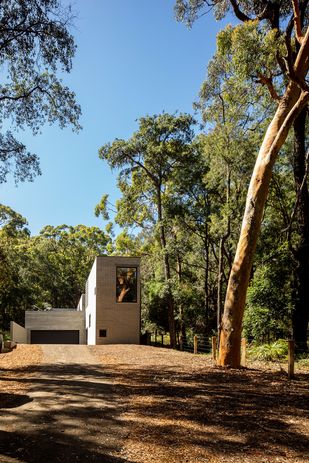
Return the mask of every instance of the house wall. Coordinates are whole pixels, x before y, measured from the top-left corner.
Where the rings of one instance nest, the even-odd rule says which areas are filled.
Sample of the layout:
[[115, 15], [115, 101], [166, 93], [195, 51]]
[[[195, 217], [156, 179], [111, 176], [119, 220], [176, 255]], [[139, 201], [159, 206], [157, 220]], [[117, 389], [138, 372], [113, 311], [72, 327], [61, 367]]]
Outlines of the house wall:
[[86, 332], [87, 344], [92, 345], [96, 345], [96, 296], [97, 274], [97, 259], [95, 259], [93, 266], [90, 273], [86, 284], [85, 301], [85, 324]]
[[75, 310], [65, 309], [54, 309], [47, 311], [25, 311], [25, 328], [29, 330], [28, 337], [28, 343], [30, 343], [30, 330], [80, 330], [79, 340], [80, 344], [86, 344], [85, 332], [84, 312]]
[[84, 311], [85, 309], [85, 294], [82, 294], [79, 301], [77, 308], [78, 311]]
[[25, 344], [29, 343], [28, 342], [28, 330], [20, 325], [13, 321], [11, 321], [10, 324], [10, 335], [11, 341], [18, 343]]
[[[140, 258], [103, 256], [96, 258], [97, 266], [97, 283], [96, 306], [96, 344], [126, 343], [131, 344], [140, 344]], [[133, 303], [124, 302], [120, 303], [116, 301], [116, 267], [137, 267], [137, 279], [138, 283], [137, 302]], [[99, 337], [100, 330], [106, 330], [107, 337]]]

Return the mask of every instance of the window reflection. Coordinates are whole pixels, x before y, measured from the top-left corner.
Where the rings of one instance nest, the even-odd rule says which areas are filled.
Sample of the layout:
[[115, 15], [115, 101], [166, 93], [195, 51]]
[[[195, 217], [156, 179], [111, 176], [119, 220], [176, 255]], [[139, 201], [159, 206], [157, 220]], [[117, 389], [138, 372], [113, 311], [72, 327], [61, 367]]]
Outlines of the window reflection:
[[137, 268], [133, 267], [117, 267], [116, 284], [116, 298], [117, 302], [137, 302]]

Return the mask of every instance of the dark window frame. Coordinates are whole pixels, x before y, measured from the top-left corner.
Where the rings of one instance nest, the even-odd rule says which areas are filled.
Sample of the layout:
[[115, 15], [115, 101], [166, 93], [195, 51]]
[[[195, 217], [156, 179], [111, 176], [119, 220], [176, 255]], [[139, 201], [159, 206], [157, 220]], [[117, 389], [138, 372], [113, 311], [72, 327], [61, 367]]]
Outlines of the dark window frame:
[[[118, 304], [136, 304], [138, 301], [138, 266], [133, 266], [135, 265], [130, 266], [118, 265], [116, 267], [116, 286], [115, 290], [116, 302]], [[134, 300], [130, 301], [120, 301], [119, 302], [117, 293], [118, 281], [118, 269], [135, 269], [135, 296]]]
[[107, 329], [99, 329], [99, 335], [100, 339], [102, 336], [102, 338], [107, 337]]

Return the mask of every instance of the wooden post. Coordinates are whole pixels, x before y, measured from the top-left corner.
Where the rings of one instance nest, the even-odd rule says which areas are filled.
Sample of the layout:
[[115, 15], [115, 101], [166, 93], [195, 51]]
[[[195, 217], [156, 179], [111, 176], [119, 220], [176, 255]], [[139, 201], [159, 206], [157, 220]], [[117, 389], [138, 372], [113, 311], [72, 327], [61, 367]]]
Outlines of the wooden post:
[[214, 336], [212, 338], [212, 358], [215, 362], [216, 361], [217, 353], [217, 338], [218, 337]]
[[289, 340], [288, 343], [288, 378], [291, 379], [294, 377], [294, 357], [295, 345], [295, 341], [293, 340]]
[[179, 346], [181, 352], [183, 349], [183, 337], [182, 334], [179, 338]]
[[194, 335], [194, 354], [197, 354], [198, 352], [198, 339], [196, 335]]
[[246, 338], [242, 338], [241, 343], [241, 365], [242, 367], [246, 367]]
[[156, 345], [157, 343], [157, 330], [155, 330], [155, 338], [154, 341]]
[[162, 347], [164, 344], [164, 336], [165, 335], [161, 334], [161, 341]]

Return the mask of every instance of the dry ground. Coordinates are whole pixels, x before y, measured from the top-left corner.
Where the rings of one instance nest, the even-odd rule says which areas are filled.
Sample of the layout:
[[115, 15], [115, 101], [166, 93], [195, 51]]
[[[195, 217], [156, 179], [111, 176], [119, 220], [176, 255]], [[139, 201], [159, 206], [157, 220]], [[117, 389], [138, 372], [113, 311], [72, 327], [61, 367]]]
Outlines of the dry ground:
[[40, 346], [36, 345], [23, 345], [16, 348], [11, 352], [0, 354], [0, 409], [6, 406], [10, 407], [13, 406], [20, 396], [27, 393], [29, 385], [22, 380], [26, 377], [31, 377], [33, 374], [33, 366], [41, 364], [42, 358], [42, 352]]
[[289, 381], [282, 371], [278, 371], [278, 365], [267, 365], [267, 370], [223, 370], [213, 366], [211, 358], [145, 346], [122, 346], [96, 346], [91, 348], [99, 357], [103, 365], [113, 373], [115, 382], [122, 386], [122, 390], [127, 399], [127, 409], [123, 416], [129, 431], [122, 450], [122, 455], [126, 461], [141, 463], [156, 463], [257, 462], [261, 463], [276, 462], [309, 462], [309, 372], [298, 372], [295, 380]]
[[[146, 346], [115, 345], [111, 346], [94, 346], [88, 348], [97, 360], [96, 373], [111, 379], [113, 383], [112, 389], [101, 388], [98, 392], [105, 400], [110, 393], [110, 406], [118, 407], [117, 426], [121, 426], [121, 444], [110, 460], [106, 458], [88, 461], [142, 463], [223, 463], [227, 462], [262, 463], [299, 463], [309, 462], [309, 372], [298, 372], [295, 380], [289, 381], [282, 372], [271, 369], [251, 369], [240, 371], [219, 369], [213, 366], [209, 357], [199, 356]], [[0, 355], [0, 381], [1, 393], [25, 394], [31, 386], [31, 374], [34, 381], [39, 379], [42, 355], [39, 346], [20, 346], [11, 353]], [[78, 457], [78, 441], [75, 441], [74, 461], [81, 461]], [[5, 404], [0, 395], [0, 414], [5, 413]], [[83, 387], [82, 401], [87, 400], [87, 386]], [[88, 397], [93, 397], [95, 390], [91, 387]], [[87, 422], [75, 424], [87, 427]], [[102, 400], [102, 418], [105, 404]], [[102, 441], [106, 431], [102, 428]], [[32, 461], [21, 459], [17, 461]]]

